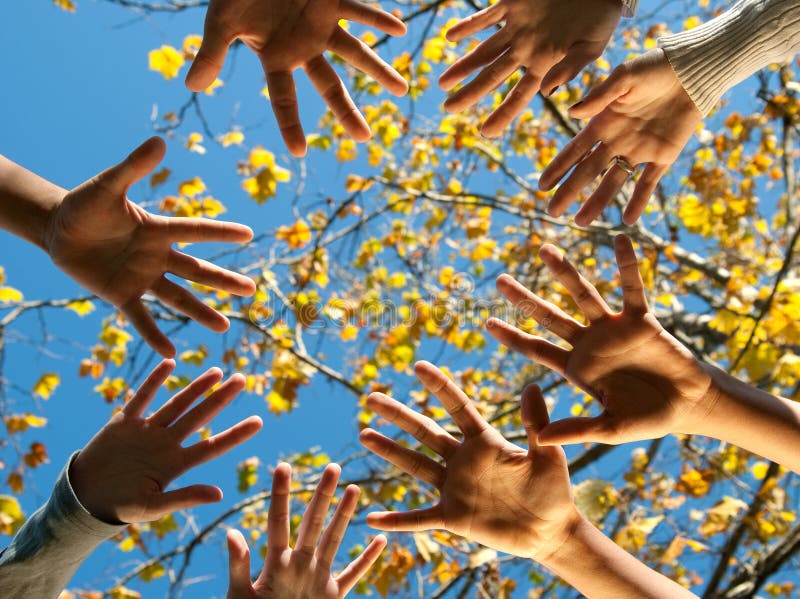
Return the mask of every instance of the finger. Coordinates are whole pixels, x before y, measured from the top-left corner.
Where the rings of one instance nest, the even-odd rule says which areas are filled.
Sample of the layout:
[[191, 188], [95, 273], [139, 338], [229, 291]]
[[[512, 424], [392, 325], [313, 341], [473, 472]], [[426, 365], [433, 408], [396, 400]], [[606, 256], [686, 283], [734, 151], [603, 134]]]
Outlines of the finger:
[[458, 59], [442, 73], [439, 79], [441, 90], [449, 91], [473, 72], [493, 62], [508, 49], [508, 35], [506, 31], [502, 30], [482, 42], [475, 48], [464, 56]]
[[271, 497], [268, 515], [268, 543], [267, 566], [269, 568], [276, 563], [282, 552], [289, 547], [290, 537], [290, 511], [291, 467], [288, 463], [280, 463], [276, 468], [273, 474]]
[[222, 500], [223, 494], [221, 490], [215, 486], [198, 484], [189, 486], [161, 494], [151, 498], [148, 507], [159, 515], [153, 518], [154, 520], [167, 514], [182, 510], [190, 509], [200, 505], [216, 503]]
[[329, 507], [336, 489], [341, 470], [337, 464], [329, 464], [325, 469], [316, 490], [305, 512], [299, 528], [295, 549], [295, 553], [300, 553], [310, 560], [314, 556], [317, 543], [323, 528]]
[[[598, 127], [591, 122], [572, 139], [568, 142], [543, 171], [539, 180], [539, 186], [541, 190], [550, 190], [565, 176], [572, 167], [586, 156], [598, 144], [599, 136]], [[548, 208], [552, 213], [552, 205]]]
[[491, 318], [487, 323], [487, 330], [497, 341], [526, 357], [564, 376], [565, 374], [570, 352], [544, 339], [528, 334], [497, 318]]
[[538, 433], [549, 424], [549, 416], [546, 404], [540, 388], [536, 385], [531, 384], [526, 386], [522, 393], [521, 402], [521, 419], [526, 432], [529, 448], [529, 453], [533, 453], [538, 445]]
[[240, 531], [232, 529], [227, 532], [227, 546], [229, 558], [229, 592], [228, 596], [241, 597], [241, 598], [248, 597], [252, 594], [252, 586], [250, 578], [250, 550], [244, 537]]
[[617, 164], [612, 164], [595, 190], [579, 210], [575, 217], [575, 223], [581, 226], [587, 226], [600, 216], [602, 212], [612, 199], [620, 190], [630, 176], [628, 172]]
[[317, 553], [317, 559], [324, 569], [329, 571], [337, 553], [357, 505], [360, 492], [359, 486], [349, 484], [328, 526], [322, 536]]
[[367, 515], [366, 521], [369, 526], [383, 531], [420, 531], [445, 528], [445, 523], [439, 505], [429, 508], [400, 512], [374, 512]]
[[381, 59], [367, 44], [353, 36], [338, 26], [329, 43], [329, 49], [337, 54], [353, 66], [371, 77], [379, 84], [393, 94], [399, 96], [404, 95], [408, 90], [408, 82], [392, 67]]
[[233, 375], [208, 397], [172, 425], [171, 429], [175, 437], [182, 441], [207, 424], [239, 394], [245, 388], [245, 377], [238, 373]]
[[127, 192], [128, 188], [151, 172], [163, 159], [166, 151], [166, 143], [159, 137], [151, 137], [132, 152], [119, 164], [106, 170], [97, 176], [97, 182], [113, 193], [123, 195]]
[[445, 468], [422, 453], [403, 447], [396, 442], [371, 429], [367, 428], [360, 432], [360, 442], [371, 451], [380, 457], [396, 466], [408, 474], [426, 483], [438, 488], [442, 485], [445, 477]]
[[669, 169], [669, 165], [659, 165], [650, 163], [645, 167], [637, 182], [630, 200], [623, 214], [623, 222], [627, 225], [634, 225], [643, 212], [649, 200], [656, 188], [660, 180], [666, 173]]
[[542, 79], [541, 84], [541, 88], [545, 96], [551, 96], [559, 86], [566, 84], [577, 76], [584, 67], [597, 58], [599, 54], [595, 46], [583, 45], [576, 45], [571, 48], [565, 57], [551, 68]]
[[342, 81], [324, 57], [320, 55], [306, 63], [304, 69], [315, 88], [344, 128], [356, 141], [363, 142], [368, 140], [371, 136], [371, 132], [366, 121], [356, 107]]
[[253, 232], [250, 227], [237, 223], [200, 218], [178, 217], [168, 217], [164, 219], [167, 230], [166, 236], [173, 241], [185, 243], [206, 242], [241, 243], [246, 243], [252, 240]]
[[213, 367], [208, 370], [194, 380], [187, 386], [170, 399], [148, 419], [152, 423], [158, 426], [166, 427], [173, 423], [196, 399], [208, 391], [222, 379], [223, 373], [219, 368]]
[[173, 250], [170, 255], [169, 262], [169, 272], [175, 275], [194, 282], [240, 296], [251, 296], [255, 293], [256, 287], [252, 279], [248, 277], [217, 266], [207, 261]]
[[505, 128], [527, 107], [540, 88], [539, 77], [531, 71], [527, 71], [510, 91], [496, 110], [492, 112], [481, 128], [481, 134], [486, 137], [492, 138], [500, 136]]
[[182, 313], [191, 319], [216, 332], [226, 332], [230, 326], [228, 319], [213, 308], [200, 300], [188, 290], [162, 277], [151, 287], [152, 293], [166, 305]]
[[465, 436], [469, 437], [481, 434], [489, 425], [479, 413], [469, 397], [446, 375], [431, 363], [424, 361], [415, 363], [414, 372], [427, 389], [436, 396]]
[[624, 64], [614, 69], [607, 79], [602, 82], [585, 95], [581, 101], [570, 107], [569, 112], [570, 116], [583, 119], [590, 118], [598, 114], [619, 98], [630, 91], [631, 83], [631, 77], [627, 68]]
[[495, 26], [502, 21], [505, 15], [504, 5], [500, 4], [494, 4], [471, 15], [461, 20], [448, 29], [446, 36], [447, 40], [454, 42], [458, 42], [487, 28]]
[[593, 418], [577, 417], [572, 417], [552, 422], [540, 431], [538, 437], [538, 444], [544, 446], [594, 442], [608, 444], [616, 444], [615, 435], [612, 428], [608, 424], [608, 417], [604, 414]]
[[257, 416], [251, 416], [224, 431], [184, 449], [184, 462], [187, 469], [193, 468], [199, 465], [217, 458], [221, 456], [250, 439], [262, 428], [262, 420]]
[[614, 241], [614, 246], [623, 294], [623, 308], [624, 312], [643, 313], [648, 311], [648, 304], [637, 258], [630, 239], [624, 235], [617, 235]]
[[261, 58], [265, 73], [271, 106], [283, 139], [290, 153], [296, 157], [301, 157], [305, 155], [307, 148], [305, 135], [300, 121], [299, 110], [294, 80], [291, 71], [272, 71], [267, 67], [264, 57]]
[[340, 18], [357, 22], [371, 28], [375, 28], [389, 35], [396, 36], [400, 36], [405, 35], [407, 28], [404, 22], [393, 15], [375, 6], [356, 0], [343, 0], [340, 4]]
[[399, 402], [381, 393], [372, 393], [367, 399], [367, 406], [387, 420], [411, 435], [421, 443], [446, 459], [459, 447], [460, 443], [433, 420], [416, 412]]
[[121, 311], [147, 344], [162, 356], [166, 358], [172, 358], [176, 355], [176, 351], [173, 345], [170, 341], [160, 330], [152, 317], [145, 307], [141, 300], [137, 298], [120, 307]]
[[475, 104], [481, 99], [495, 90], [520, 67], [519, 62], [509, 50], [483, 69], [475, 78], [448, 98], [444, 105], [445, 109], [451, 113], [459, 112]]
[[223, 67], [228, 49], [234, 38], [226, 34], [222, 28], [210, 19], [206, 19], [201, 45], [186, 76], [185, 84], [191, 91], [202, 92], [213, 84]]
[[376, 561], [387, 544], [387, 539], [382, 535], [377, 535], [363, 552], [355, 559], [336, 577], [336, 581], [339, 587], [340, 593], [347, 594], [368, 571]]
[[123, 413], [132, 418], [140, 418], [144, 411], [154, 398], [158, 390], [175, 368], [176, 364], [174, 360], [163, 360], [150, 374], [131, 399], [122, 409]]
[[548, 330], [573, 345], [581, 335], [584, 327], [574, 319], [565, 313], [555, 305], [540, 298], [509, 275], [503, 274], [498, 277], [496, 284], [498, 291], [507, 299], [527, 318], [532, 318]]
[[560, 215], [567, 206], [599, 175], [606, 169], [613, 156], [612, 150], [606, 145], [601, 143], [587, 156], [580, 161], [572, 172], [558, 188], [550, 202], [548, 209], [552, 215]]
[[539, 256], [556, 278], [567, 290], [577, 305], [590, 321], [602, 318], [611, 314], [611, 310], [594, 286], [584, 278], [555, 246], [546, 243], [539, 249]]

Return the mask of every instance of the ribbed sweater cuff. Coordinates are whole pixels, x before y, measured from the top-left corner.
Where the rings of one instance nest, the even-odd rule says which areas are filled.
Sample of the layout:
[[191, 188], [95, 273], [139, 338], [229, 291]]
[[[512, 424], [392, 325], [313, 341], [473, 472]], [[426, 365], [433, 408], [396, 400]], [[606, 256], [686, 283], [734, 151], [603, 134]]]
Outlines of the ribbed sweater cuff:
[[691, 30], [660, 38], [659, 43], [688, 94], [701, 112], [705, 115], [715, 106], [726, 91], [762, 68], [790, 57], [800, 49], [800, 2], [796, 0], [742, 0], [728, 11], [708, 22]]

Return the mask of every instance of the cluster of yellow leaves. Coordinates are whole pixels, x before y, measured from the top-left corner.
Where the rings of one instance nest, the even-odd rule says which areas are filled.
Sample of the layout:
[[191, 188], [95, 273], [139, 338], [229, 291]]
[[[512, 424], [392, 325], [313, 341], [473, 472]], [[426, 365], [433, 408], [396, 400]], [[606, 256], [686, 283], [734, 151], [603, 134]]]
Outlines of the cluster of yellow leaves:
[[[82, 359], [78, 373], [82, 377], [90, 376], [94, 378], [100, 378], [104, 373], [106, 366], [109, 362], [119, 366], [123, 364], [127, 357], [127, 346], [133, 337], [126, 331], [118, 326], [111, 319], [106, 319], [103, 323], [101, 332], [98, 337], [100, 342], [92, 348], [91, 358]], [[117, 379], [117, 384], [112, 383], [107, 377], [103, 382], [102, 389], [96, 388], [95, 390], [102, 393], [107, 401], [111, 402], [127, 387], [121, 379]], [[116, 387], [118, 392], [114, 393], [112, 387]]]
[[[157, 49], [151, 50], [148, 54], [149, 69], [158, 72], [167, 80], [175, 78], [178, 74], [186, 62], [193, 60], [196, 56], [202, 41], [201, 36], [195, 35], [187, 35], [184, 40], [180, 50], [172, 46], [166, 44]], [[205, 91], [206, 94], [213, 95], [215, 89], [224, 84], [217, 78]]]
[[258, 457], [254, 456], [247, 459], [241, 462], [237, 465], [237, 475], [238, 483], [237, 487], [239, 491], [243, 493], [247, 491], [258, 482], [258, 469], [260, 465], [260, 461]]
[[7, 432], [10, 434], [18, 433], [26, 431], [29, 427], [40, 428], [46, 425], [48, 419], [31, 414], [27, 413], [20, 415], [13, 415], [5, 416], [4, 420]]
[[21, 302], [24, 298], [22, 293], [18, 290], [12, 287], [7, 286], [3, 286], [6, 280], [4, 268], [0, 266], [0, 305], [4, 304]]
[[198, 177], [181, 182], [178, 186], [178, 196], [166, 196], [160, 203], [159, 209], [163, 212], [176, 217], [215, 218], [226, 211], [224, 205], [210, 195], [199, 197], [207, 189], [204, 182]]
[[42, 399], [46, 400], [50, 398], [60, 383], [60, 377], [55, 373], [44, 373], [34, 385], [32, 391], [33, 395], [40, 397]]
[[300, 219], [290, 226], [281, 226], [276, 233], [276, 239], [285, 241], [291, 249], [301, 249], [310, 243], [312, 236], [311, 228], [304, 220]]
[[243, 189], [259, 204], [276, 195], [278, 183], [284, 183], [291, 180], [291, 172], [277, 165], [274, 154], [259, 146], [250, 151], [247, 162], [239, 162], [239, 174], [249, 177], [242, 182]]

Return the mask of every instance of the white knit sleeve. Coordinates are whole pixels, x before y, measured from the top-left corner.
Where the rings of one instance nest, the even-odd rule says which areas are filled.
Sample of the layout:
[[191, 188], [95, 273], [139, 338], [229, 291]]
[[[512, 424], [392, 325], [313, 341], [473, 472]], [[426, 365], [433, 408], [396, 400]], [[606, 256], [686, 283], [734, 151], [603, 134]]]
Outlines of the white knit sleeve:
[[800, 0], [741, 0], [731, 9], [714, 19], [694, 29], [660, 38], [659, 42], [683, 86], [700, 111], [705, 115], [715, 106], [726, 91], [762, 68], [790, 57], [800, 50]]

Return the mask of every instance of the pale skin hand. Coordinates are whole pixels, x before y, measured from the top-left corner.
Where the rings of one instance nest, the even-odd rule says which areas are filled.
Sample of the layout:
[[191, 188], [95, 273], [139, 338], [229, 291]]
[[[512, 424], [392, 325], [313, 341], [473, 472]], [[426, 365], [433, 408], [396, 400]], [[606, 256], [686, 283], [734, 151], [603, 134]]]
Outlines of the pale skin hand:
[[275, 469], [268, 518], [268, 549], [263, 569], [255, 582], [250, 581], [250, 553], [246, 540], [238, 530], [230, 530], [227, 537], [230, 579], [227, 599], [342, 599], [375, 562], [387, 544], [384, 535], [377, 535], [363, 552], [337, 575], [333, 575], [331, 568], [357, 504], [360, 491], [356, 485], [348, 486], [330, 522], [323, 533], [322, 528], [338, 483], [341, 469], [334, 463], [326, 468], [301, 523], [295, 548], [290, 547], [290, 514], [291, 468], [290, 464], [282, 463]]
[[376, 528], [389, 531], [417, 531], [433, 529], [445, 529], [500, 551], [538, 559], [554, 551], [563, 544], [579, 520], [572, 498], [565, 455], [561, 447], [544, 447], [537, 444], [537, 435], [549, 422], [546, 406], [538, 387], [531, 385], [522, 394], [522, 418], [530, 444], [527, 450], [510, 443], [481, 417], [469, 398], [442, 372], [430, 363], [420, 361], [415, 367], [415, 372], [425, 387], [438, 398], [463, 433], [463, 441], [457, 440], [432, 420], [415, 412], [394, 399], [378, 393], [368, 396], [368, 406], [442, 457], [445, 463], [436, 461], [419, 452], [408, 449], [372, 429], [361, 431], [361, 442], [374, 453], [424, 482], [438, 488], [440, 502], [433, 507], [405, 512], [378, 512], [367, 515], [367, 523]]
[[481, 130], [485, 137], [498, 137], [517, 115], [521, 113], [540, 89], [546, 95], [551, 95], [557, 87], [573, 79], [584, 67], [602, 54], [621, 16], [622, 3], [618, 0], [501, 0], [495, 4], [457, 23], [447, 33], [447, 40], [458, 42], [480, 31], [504, 23], [498, 31], [448, 68], [439, 79], [441, 88], [448, 92], [464, 80], [474, 71], [481, 69], [478, 75], [446, 101], [445, 109], [452, 113], [464, 110], [492, 92], [519, 69], [524, 68], [525, 73], [496, 110], [488, 117]]
[[243, 243], [252, 239], [252, 230], [245, 225], [197, 218], [172, 218], [151, 214], [126, 198], [128, 188], [152, 171], [161, 161], [165, 152], [164, 141], [156, 137], [145, 142], [118, 165], [107, 170], [67, 193], [51, 212], [43, 238], [44, 248], [58, 267], [94, 294], [119, 308], [148, 344], [165, 357], [175, 356], [175, 350], [168, 338], [161, 332], [141, 300], [143, 293], [150, 292], [165, 304], [214, 331], [223, 332], [229, 328], [228, 319], [201, 301], [186, 289], [167, 279], [167, 273], [241, 296], [249, 296], [255, 292], [255, 284], [251, 279], [173, 249], [173, 244], [180, 242], [216, 242]]
[[355, 0], [211, 0], [206, 17], [202, 45], [186, 77], [186, 85], [193, 91], [202, 91], [212, 84], [222, 68], [230, 44], [238, 38], [260, 58], [265, 73], [272, 107], [287, 148], [294, 156], [303, 156], [306, 151], [306, 141], [299, 117], [297, 97], [292, 73], [297, 68], [303, 69], [323, 99], [348, 133], [358, 141], [366, 141], [371, 135], [368, 125], [350, 97], [341, 80], [324, 56], [325, 51], [331, 51], [372, 78], [391, 93], [400, 96], [407, 92], [408, 86], [404, 78], [365, 44], [338, 25], [340, 19], [357, 22], [395, 36], [403, 36], [406, 31], [405, 24], [394, 16], [372, 5]]
[[539, 337], [530, 335], [496, 318], [487, 321], [487, 329], [499, 342], [558, 373], [596, 398], [605, 409], [596, 417], [566, 418], [552, 423], [539, 432], [539, 442], [543, 444], [564, 444], [588, 442], [615, 444], [660, 437], [670, 433], [694, 431], [714, 407], [711, 376], [696, 358], [661, 326], [648, 307], [635, 253], [629, 239], [619, 235], [615, 240], [615, 249], [623, 295], [623, 311], [615, 314], [591, 284], [579, 274], [554, 246], [546, 245], [541, 248], [540, 257], [559, 282], [566, 288], [588, 321], [588, 325], [581, 324], [554, 305], [540, 298], [507, 274], [497, 279], [497, 289], [527, 317], [532, 318], [573, 347], [568, 350]]
[[79, 501], [94, 517], [109, 523], [133, 523], [153, 521], [175, 511], [222, 500], [222, 492], [217, 486], [199, 484], [166, 491], [172, 481], [193, 468], [226, 453], [249, 439], [260, 430], [262, 423], [259, 417], [251, 416], [225, 431], [186, 447], [181, 444], [195, 432], [213, 420], [237, 395], [245, 386], [243, 375], [234, 375], [209, 396], [189, 411], [191, 405], [223, 379], [220, 369], [210, 369], [173, 397], [152, 415], [144, 417], [144, 412], [175, 366], [173, 361], [165, 360], [153, 371], [134, 396], [90, 441], [70, 465], [69, 479]]
[[677, 158], [696, 129], [703, 116], [686, 92], [661, 49], [656, 49], [617, 67], [606, 80], [597, 86], [568, 111], [572, 117], [592, 120], [561, 151], [542, 173], [539, 183], [540, 189], [549, 190], [564, 178], [551, 200], [548, 209], [552, 215], [561, 216], [566, 209], [593, 180], [605, 172], [601, 182], [575, 216], [576, 223], [585, 226], [594, 221], [623, 186], [629, 175], [622, 167], [610, 165], [614, 156], [621, 156], [632, 165], [646, 164], [639, 178], [623, 215], [623, 222], [631, 226], [640, 217], [658, 183]]

